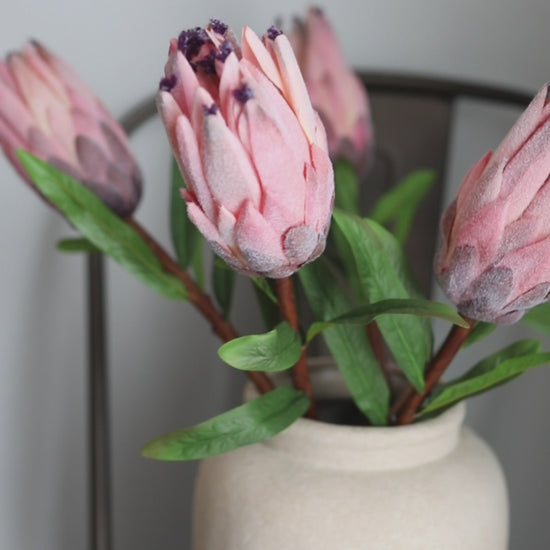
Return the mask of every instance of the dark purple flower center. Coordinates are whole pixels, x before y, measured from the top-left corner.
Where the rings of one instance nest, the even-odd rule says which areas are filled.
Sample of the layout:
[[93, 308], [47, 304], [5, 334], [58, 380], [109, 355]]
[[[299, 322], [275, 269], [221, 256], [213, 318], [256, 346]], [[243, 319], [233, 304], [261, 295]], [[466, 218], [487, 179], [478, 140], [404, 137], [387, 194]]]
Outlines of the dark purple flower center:
[[214, 32], [221, 35], [225, 35], [228, 29], [228, 25], [221, 21], [214, 18], [210, 20], [210, 26]]
[[190, 61], [199, 54], [202, 47], [210, 40], [206, 32], [201, 27], [196, 27], [196, 28], [184, 31], [178, 36], [178, 48], [184, 55]]
[[273, 41], [280, 35], [284, 33], [278, 28], [274, 26], [271, 26], [267, 31], [267, 37], [271, 40]]
[[215, 63], [215, 59], [214, 54], [211, 54], [206, 57], [195, 62], [190, 64], [196, 72], [199, 68], [202, 69], [203, 73], [209, 75], [216, 74]]
[[177, 79], [175, 75], [170, 75], [172, 76], [166, 77], [161, 79], [159, 85], [159, 90], [164, 91], [170, 92], [175, 86], [177, 82]]
[[234, 46], [230, 42], [226, 40], [221, 45], [218, 51], [216, 52], [215, 57], [218, 60], [224, 62], [231, 52], [232, 53], [234, 50]]
[[219, 109], [218, 105], [216, 103], [212, 103], [212, 105], [210, 106], [203, 105], [203, 111], [205, 115], [214, 115], [218, 113]]
[[240, 102], [241, 104], [245, 104], [248, 100], [254, 97], [253, 90], [244, 83], [240, 88], [235, 89], [232, 93], [236, 100]]

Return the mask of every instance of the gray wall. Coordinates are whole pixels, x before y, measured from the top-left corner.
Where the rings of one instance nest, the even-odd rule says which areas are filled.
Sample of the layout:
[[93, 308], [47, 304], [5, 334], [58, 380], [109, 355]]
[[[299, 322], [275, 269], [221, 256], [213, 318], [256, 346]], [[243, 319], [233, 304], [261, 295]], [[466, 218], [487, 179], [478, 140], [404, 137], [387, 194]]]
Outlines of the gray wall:
[[[0, 249], [2, 253], [0, 331], [0, 547], [9, 550], [76, 550], [86, 548], [85, 385], [84, 267], [81, 259], [53, 252], [56, 241], [71, 231], [21, 184], [5, 160], [0, 157]], [[156, 435], [198, 421], [237, 402], [241, 378], [220, 365], [215, 356], [216, 342], [203, 321], [188, 307], [171, 304], [145, 290], [116, 266], [109, 265], [110, 354], [112, 385], [115, 539], [117, 549], [185, 548], [193, 465], [150, 463], [139, 458], [140, 445]], [[535, 91], [550, 77], [548, 22], [550, 5], [546, 0], [496, 0], [452, 2], [448, 0], [372, 0], [328, 2], [323, 3], [342, 38], [349, 61], [359, 68], [407, 71], [480, 80]], [[162, 71], [169, 39], [183, 28], [200, 25], [215, 15], [238, 29], [246, 23], [262, 33], [278, 15], [289, 15], [304, 10], [307, 3], [285, 0], [272, 4], [241, 0], [222, 2], [92, 0], [1, 0], [0, 53], [19, 48], [28, 37], [36, 37], [66, 58], [118, 116], [137, 100], [154, 91]], [[503, 461], [512, 493], [512, 549], [546, 550], [550, 545], [549, 420], [550, 373], [541, 368], [505, 388], [471, 402], [469, 420], [491, 442]], [[458, 186], [466, 169], [501, 138], [517, 114], [466, 103], [459, 107], [448, 184]], [[162, 240], [168, 243], [166, 210], [169, 151], [157, 120], [144, 127], [132, 140], [146, 176], [145, 199], [137, 217]], [[240, 310], [238, 324], [252, 328], [256, 321]], [[512, 327], [499, 341], [520, 337], [520, 329]]]

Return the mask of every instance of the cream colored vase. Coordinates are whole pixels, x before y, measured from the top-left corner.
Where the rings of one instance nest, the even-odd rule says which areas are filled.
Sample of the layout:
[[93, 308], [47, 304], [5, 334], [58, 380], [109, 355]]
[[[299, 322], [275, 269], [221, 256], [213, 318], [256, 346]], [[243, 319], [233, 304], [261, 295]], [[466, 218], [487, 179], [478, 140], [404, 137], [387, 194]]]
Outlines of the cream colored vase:
[[[201, 463], [196, 486], [193, 525], [193, 550], [506, 550], [508, 538], [508, 507], [506, 485], [500, 465], [489, 447], [463, 424], [465, 406], [461, 403], [438, 417], [412, 426], [389, 428], [342, 426], [302, 419], [268, 442], [247, 447]], [[334, 372], [326, 371], [317, 379], [318, 393], [339, 393], [341, 385]]]

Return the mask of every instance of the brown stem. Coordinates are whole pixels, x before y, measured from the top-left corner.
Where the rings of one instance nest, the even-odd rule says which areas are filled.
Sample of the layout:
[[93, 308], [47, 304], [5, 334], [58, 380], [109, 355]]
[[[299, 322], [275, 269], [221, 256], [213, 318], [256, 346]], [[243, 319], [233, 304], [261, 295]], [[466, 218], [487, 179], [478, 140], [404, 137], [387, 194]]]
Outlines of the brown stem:
[[400, 425], [405, 425], [413, 422], [416, 414], [426, 397], [431, 393], [438, 383], [445, 371], [460, 349], [474, 327], [475, 321], [466, 318], [469, 324], [468, 328], [461, 327], [454, 325], [450, 331], [445, 341], [427, 369], [425, 389], [423, 393], [419, 393], [409, 387], [406, 392], [406, 398], [400, 399], [401, 405], [398, 410], [397, 423]]
[[[126, 218], [125, 222], [141, 236], [159, 260], [164, 270], [179, 279], [184, 285], [188, 292], [189, 301], [197, 308], [210, 323], [215, 333], [225, 342], [232, 340], [238, 336], [234, 327], [221, 313], [216, 307], [208, 295], [203, 292], [187, 271], [183, 270], [155, 239], [133, 218]], [[262, 395], [274, 389], [273, 383], [264, 373], [256, 372], [248, 372], [248, 376]]]
[[387, 371], [386, 358], [386, 352], [384, 340], [381, 332], [379, 328], [377, 323], [374, 321], [370, 323], [366, 326], [367, 335], [369, 340], [375, 356], [382, 369], [387, 379], [389, 375]]
[[[289, 277], [275, 280], [276, 287], [279, 300], [279, 305], [282, 316], [296, 332], [300, 332], [300, 326], [293, 282], [291, 277]], [[305, 346], [300, 358], [293, 369], [293, 378], [294, 386], [299, 390], [304, 392], [310, 399], [310, 408], [308, 412], [308, 417], [313, 418], [317, 418], [317, 413], [312, 390], [311, 380], [310, 380]]]

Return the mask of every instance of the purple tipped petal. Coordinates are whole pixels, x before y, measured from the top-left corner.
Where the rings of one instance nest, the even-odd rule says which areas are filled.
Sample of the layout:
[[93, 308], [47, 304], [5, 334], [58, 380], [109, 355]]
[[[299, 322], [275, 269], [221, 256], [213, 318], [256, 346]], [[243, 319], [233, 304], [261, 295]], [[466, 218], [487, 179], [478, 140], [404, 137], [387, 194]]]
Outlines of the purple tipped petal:
[[29, 151], [83, 183], [99, 196], [113, 211], [122, 215], [130, 215], [137, 205], [141, 192], [141, 179], [138, 167], [130, 154], [126, 136], [120, 126], [79, 78], [73, 70], [43, 46], [34, 41], [25, 46], [21, 53], [11, 55], [5, 64], [0, 63], [0, 143], [17, 170], [21, 172], [21, 167], [13, 152], [15, 148]]
[[494, 154], [488, 154], [475, 165], [467, 175], [455, 201], [444, 215], [442, 224], [443, 242], [438, 256], [436, 269], [442, 287], [462, 313], [472, 318], [489, 322], [508, 323], [518, 320], [526, 310], [546, 300], [550, 286], [550, 223], [547, 218], [550, 204], [550, 109], [547, 105], [547, 86], [545, 86], [531, 103]]
[[175, 75], [178, 79], [162, 81], [158, 104], [171, 143], [188, 188], [184, 195], [188, 205], [189, 216], [219, 255], [234, 269], [251, 276], [287, 277], [323, 251], [329, 224], [334, 186], [332, 170], [326, 149], [326, 136], [309, 102], [296, 62], [286, 38], [277, 31], [270, 32], [275, 45], [266, 47], [250, 29], [244, 29], [242, 53], [230, 30], [214, 19], [203, 34], [199, 28], [186, 31], [171, 45], [165, 78]]

